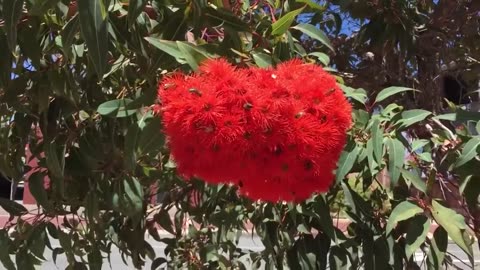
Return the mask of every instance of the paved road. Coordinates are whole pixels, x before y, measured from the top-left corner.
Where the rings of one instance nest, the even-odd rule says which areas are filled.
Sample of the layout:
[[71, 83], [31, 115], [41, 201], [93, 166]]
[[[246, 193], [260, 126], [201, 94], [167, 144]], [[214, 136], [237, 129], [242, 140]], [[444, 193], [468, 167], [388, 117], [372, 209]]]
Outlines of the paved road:
[[[453, 262], [461, 269], [472, 269], [462, 262], [468, 263], [468, 259], [465, 253], [458, 247], [454, 243], [449, 243], [448, 251], [454, 255]], [[45, 259], [49, 259], [38, 269], [52, 270], [50, 269], [65, 269], [67, 262], [64, 255], [58, 255], [56, 266], [53, 262], [51, 253], [49, 249], [46, 249]], [[249, 250], [260, 251], [263, 249], [263, 245], [258, 237], [251, 237], [251, 235], [245, 235], [240, 238], [239, 245], [240, 248]], [[111, 268], [106, 262], [103, 269], [124, 270], [129, 270], [133, 269], [132, 265], [125, 265], [122, 260], [119, 252], [112, 247], [111, 262]], [[165, 244], [156, 241], [152, 239], [147, 240], [155, 250], [157, 257], [164, 256], [164, 252]], [[475, 269], [480, 269], [480, 252], [478, 248], [478, 244], [474, 244]], [[0, 228], [8, 221], [8, 215], [4, 210], [0, 208]], [[423, 261], [423, 254], [417, 253], [415, 259], [419, 262]], [[51, 241], [52, 247], [60, 247], [59, 243], [52, 239]], [[144, 269], [150, 269], [151, 262], [147, 261]], [[28, 208], [36, 207], [37, 206], [25, 206]], [[0, 263], [0, 270], [3, 269]]]
[[[134, 269], [132, 265], [125, 265], [121, 258], [120, 254], [116, 248], [112, 246], [111, 263], [111, 269], [107, 261], [102, 268], [106, 270], [110, 269], [117, 270], [130, 270]], [[50, 250], [46, 249], [44, 257], [49, 260], [44, 263], [40, 269], [50, 270], [55, 269], [64, 269], [68, 264], [64, 254], [58, 256], [55, 265], [52, 259], [52, 255]], [[259, 237], [256, 236], [252, 238], [251, 236], [242, 236], [239, 241], [239, 247], [255, 251], [260, 251], [264, 248]], [[152, 246], [155, 251], [157, 257], [165, 256], [164, 252], [165, 244], [156, 241], [152, 239], [148, 239], [149, 244]], [[52, 248], [60, 247], [59, 243], [53, 239], [51, 241]], [[146, 264], [144, 268], [148, 270], [151, 269], [151, 261], [147, 260]]]
[[[260, 240], [257, 236], [254, 237], [245, 235], [240, 238], [239, 247], [243, 249], [248, 249], [256, 251], [262, 251], [263, 246]], [[462, 262], [468, 263], [468, 259], [464, 252], [454, 244], [450, 243], [448, 249], [448, 251], [455, 255], [454, 262], [460, 269], [472, 269], [468, 266]], [[133, 265], [125, 265], [122, 260], [118, 251], [115, 251], [112, 247], [111, 266], [105, 263], [103, 269], [124, 270], [129, 270], [133, 269]], [[59, 255], [57, 259], [57, 264], [53, 264], [51, 253], [46, 253], [44, 258], [50, 259], [44, 263], [40, 269], [50, 270], [55, 269], [65, 269], [67, 262], [64, 255]], [[147, 241], [151, 244], [155, 251], [157, 256], [164, 256], [164, 251], [165, 245], [154, 240], [152, 239]], [[475, 263], [476, 265], [474, 269], [480, 269], [480, 252], [477, 244], [474, 245]], [[417, 253], [415, 256], [417, 261], [422, 261], [423, 259], [421, 254]], [[147, 261], [144, 268], [149, 270], [151, 266], [151, 262]], [[52, 241], [52, 247], [59, 247], [58, 242]]]

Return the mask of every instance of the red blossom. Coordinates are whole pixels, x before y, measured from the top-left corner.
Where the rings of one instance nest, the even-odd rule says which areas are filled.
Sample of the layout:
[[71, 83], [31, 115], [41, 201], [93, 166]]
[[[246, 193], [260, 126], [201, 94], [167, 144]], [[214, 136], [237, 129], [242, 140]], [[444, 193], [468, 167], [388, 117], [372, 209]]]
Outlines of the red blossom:
[[346, 142], [346, 132], [351, 124], [351, 107], [333, 76], [324, 71], [321, 67], [296, 60], [283, 63], [275, 69], [261, 69], [257, 68], [237, 69], [221, 58], [208, 61], [202, 64], [198, 73], [191, 75], [177, 74], [164, 78], [159, 87], [159, 97], [161, 104], [157, 108], [163, 119], [165, 132], [168, 137], [170, 149], [177, 165], [178, 171], [184, 178], [198, 177], [210, 183], [232, 183], [238, 186], [241, 193], [250, 198], [275, 202], [280, 200], [291, 201], [298, 201], [306, 199], [314, 192], [326, 192], [334, 179], [333, 172], [340, 154]]

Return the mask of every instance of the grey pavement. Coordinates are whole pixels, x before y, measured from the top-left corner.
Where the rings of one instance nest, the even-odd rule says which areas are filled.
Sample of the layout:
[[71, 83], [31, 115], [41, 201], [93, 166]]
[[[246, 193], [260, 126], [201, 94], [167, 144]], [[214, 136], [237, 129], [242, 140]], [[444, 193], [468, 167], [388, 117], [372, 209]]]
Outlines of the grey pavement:
[[[453, 243], [449, 243], [448, 252], [452, 254], [452, 258], [455, 265], [460, 269], [472, 269], [469, 265], [468, 257], [460, 248]], [[122, 260], [120, 254], [116, 249], [112, 247], [111, 262], [111, 266], [105, 261], [102, 269], [109, 270], [107, 269], [120, 270], [130, 270], [135, 268], [131, 265], [126, 265]], [[244, 235], [240, 238], [239, 244], [239, 248], [257, 251], [263, 250], [263, 246], [259, 237], [258, 236]], [[59, 255], [55, 264], [53, 263], [51, 251], [47, 249], [45, 256], [47, 260], [42, 266], [38, 268], [47, 270], [54, 269], [64, 269], [67, 265], [67, 261], [64, 255]], [[146, 240], [152, 245], [157, 257], [164, 256], [164, 252], [165, 244], [156, 241], [150, 238]], [[480, 269], [480, 253], [477, 242], [474, 245], [474, 261], [475, 265], [473, 269]], [[424, 259], [422, 253], [415, 253], [415, 260], [421, 263]], [[147, 260], [144, 269], [151, 269], [151, 261]], [[60, 247], [59, 242], [52, 241], [52, 247]], [[421, 269], [427, 269], [424, 265]]]
[[[102, 269], [109, 270], [109, 269], [118, 270], [130, 270], [134, 269], [130, 261], [130, 265], [125, 265], [117, 248], [112, 245], [111, 262], [111, 267], [107, 260], [105, 259]], [[68, 263], [64, 254], [58, 255], [56, 262], [56, 264], [53, 262], [51, 250], [47, 249], [46, 248], [44, 256], [47, 260], [39, 269], [51, 270], [58, 269], [64, 270]], [[259, 237], [258, 236], [244, 235], [239, 240], [239, 247], [243, 249], [248, 249], [254, 251], [259, 251], [263, 250], [263, 246]], [[166, 246], [164, 243], [156, 241], [152, 238], [148, 238], [147, 241], [151, 245], [155, 252], [157, 257], [165, 257], [164, 250]], [[52, 248], [60, 247], [60, 244], [54, 238], [51, 241]], [[151, 261], [147, 259], [145, 265], [143, 269], [151, 269]]]

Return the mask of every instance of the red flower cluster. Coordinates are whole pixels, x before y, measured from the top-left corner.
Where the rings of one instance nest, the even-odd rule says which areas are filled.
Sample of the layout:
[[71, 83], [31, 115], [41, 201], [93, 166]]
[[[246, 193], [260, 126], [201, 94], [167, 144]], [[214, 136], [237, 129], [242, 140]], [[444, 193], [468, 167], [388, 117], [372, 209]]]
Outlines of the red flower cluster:
[[351, 123], [351, 107], [336, 83], [335, 78], [316, 65], [304, 64], [298, 60], [289, 61], [280, 65], [275, 69], [262, 69], [258, 68], [236, 69], [225, 60], [217, 59], [205, 62], [200, 68], [200, 72], [190, 76], [175, 74], [162, 80], [159, 89], [159, 97], [161, 104], [158, 108], [163, 118], [165, 132], [168, 136], [169, 144], [179, 172], [184, 178], [197, 177], [211, 183], [232, 183], [238, 186], [241, 193], [250, 198], [275, 202], [280, 200], [295, 201], [306, 199], [314, 192], [327, 191], [333, 179], [333, 173], [337, 161], [346, 141], [346, 132]]

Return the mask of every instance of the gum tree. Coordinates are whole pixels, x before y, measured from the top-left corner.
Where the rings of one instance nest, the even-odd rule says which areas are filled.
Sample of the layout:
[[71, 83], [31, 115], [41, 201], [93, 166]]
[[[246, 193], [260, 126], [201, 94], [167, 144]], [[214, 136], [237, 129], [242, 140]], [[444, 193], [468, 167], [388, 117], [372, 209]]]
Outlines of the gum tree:
[[[10, 213], [12, 219], [0, 232], [0, 260], [6, 269], [30, 269], [42, 263], [46, 249], [52, 249], [53, 257], [66, 256], [70, 269], [99, 269], [106, 263], [114, 246], [139, 269], [150, 259], [153, 267], [247, 269], [263, 266], [268, 268], [315, 269], [336, 268], [401, 269], [423, 264], [432, 270], [453, 262], [446, 247], [449, 237], [472, 259], [473, 236], [478, 236], [478, 178], [479, 114], [451, 104], [450, 114], [440, 114], [432, 105], [417, 109], [404, 100], [413, 93], [428, 93], [433, 87], [407, 80], [395, 80], [383, 86], [375, 78], [362, 75], [365, 69], [373, 74], [386, 65], [394, 65], [406, 55], [424, 61], [427, 57], [427, 51], [412, 51], [411, 43], [423, 24], [444, 1], [382, 1], [402, 5], [383, 12], [401, 11], [398, 19], [405, 26], [374, 31], [382, 12], [347, 1], [173, 1], [2, 0], [0, 14], [0, 171], [14, 181], [25, 180], [39, 207], [32, 212], [16, 202], [0, 199], [0, 206]], [[348, 142], [338, 163], [335, 185], [325, 194], [318, 194], [300, 203], [266, 203], [244, 199], [229, 185], [208, 185], [198, 179], [185, 181], [178, 176], [161, 132], [162, 120], [152, 114], [159, 80], [174, 71], [193, 72], [204, 59], [223, 57], [241, 67], [254, 66], [269, 67], [293, 58], [321, 65], [334, 74], [353, 107], [353, 126], [348, 133]], [[248, 232], [260, 237], [265, 248], [259, 251], [237, 249], [239, 234]], [[345, 35], [357, 35], [342, 29], [341, 18], [359, 19], [362, 38], [345, 39]], [[378, 63], [361, 66], [364, 62], [352, 59], [351, 51], [373, 52]], [[477, 45], [459, 37], [450, 43], [468, 52], [473, 60]], [[166, 244], [166, 257], [157, 256], [147, 240], [146, 235]], [[26, 146], [38, 162], [37, 166], [28, 166]], [[369, 47], [377, 44], [390, 49], [380, 54]], [[421, 262], [414, 260], [414, 253], [423, 253], [427, 258]], [[346, 230], [337, 227], [340, 219], [348, 224]], [[52, 248], [51, 239], [57, 239], [62, 247]], [[159, 229], [166, 231], [170, 236], [159, 235]], [[415, 69], [408, 60], [403, 66]], [[466, 60], [469, 68], [477, 66]], [[418, 74], [404, 69], [405, 74]], [[370, 89], [364, 85], [375, 82]]]

